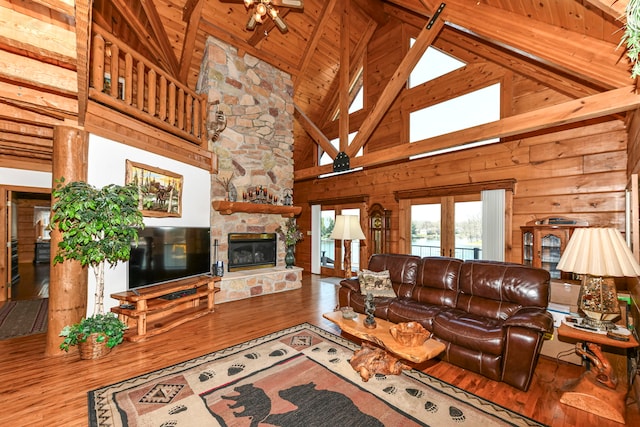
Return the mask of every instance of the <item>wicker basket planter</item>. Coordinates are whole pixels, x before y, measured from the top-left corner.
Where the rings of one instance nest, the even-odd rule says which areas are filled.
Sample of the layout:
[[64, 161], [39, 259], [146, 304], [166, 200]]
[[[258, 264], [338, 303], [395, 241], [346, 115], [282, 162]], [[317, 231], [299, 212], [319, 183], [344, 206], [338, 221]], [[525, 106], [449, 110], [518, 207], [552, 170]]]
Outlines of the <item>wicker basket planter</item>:
[[102, 342], [98, 342], [98, 337], [105, 334], [92, 333], [94, 334], [89, 335], [86, 341], [78, 343], [80, 358], [85, 360], [90, 359], [95, 359], [100, 358], [109, 354], [112, 349], [106, 346], [107, 340], [106, 336]]

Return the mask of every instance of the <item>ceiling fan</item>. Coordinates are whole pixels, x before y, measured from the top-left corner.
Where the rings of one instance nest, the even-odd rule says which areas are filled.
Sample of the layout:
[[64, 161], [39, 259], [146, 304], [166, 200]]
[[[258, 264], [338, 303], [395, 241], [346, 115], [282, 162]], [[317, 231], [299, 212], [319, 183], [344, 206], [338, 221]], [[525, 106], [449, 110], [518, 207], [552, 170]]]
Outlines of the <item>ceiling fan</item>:
[[232, 3], [244, 3], [247, 9], [253, 8], [251, 15], [246, 25], [247, 30], [253, 31], [258, 23], [263, 23], [265, 15], [268, 15], [273, 20], [275, 24], [282, 33], [286, 33], [288, 30], [288, 26], [279, 15], [279, 13], [275, 6], [282, 7], [286, 7], [298, 9], [303, 9], [304, 7], [303, 0], [220, 0], [221, 2]]

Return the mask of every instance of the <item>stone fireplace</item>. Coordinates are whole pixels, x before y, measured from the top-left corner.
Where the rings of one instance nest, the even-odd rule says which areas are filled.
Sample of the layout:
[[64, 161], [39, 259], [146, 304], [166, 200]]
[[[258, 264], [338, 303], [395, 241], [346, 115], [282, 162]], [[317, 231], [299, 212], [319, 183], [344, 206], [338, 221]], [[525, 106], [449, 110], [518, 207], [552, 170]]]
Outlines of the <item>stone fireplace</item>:
[[[198, 85], [201, 92], [207, 93], [210, 108], [209, 117], [212, 122], [217, 110], [223, 112], [227, 119], [226, 128], [212, 146], [218, 161], [218, 174], [212, 175], [212, 201], [221, 201], [235, 194], [239, 203], [244, 203], [242, 194], [256, 188], [263, 188], [282, 201], [282, 194], [293, 189], [293, 83], [290, 75], [248, 54], [239, 56], [237, 48], [212, 37], [208, 37]], [[229, 236], [241, 234], [272, 234], [287, 219], [278, 213], [237, 211], [221, 212], [213, 209], [211, 220], [211, 239], [219, 242], [217, 258], [225, 263], [225, 274], [221, 283], [221, 290], [216, 296], [216, 303], [301, 287], [301, 268], [286, 269], [284, 264], [285, 246], [276, 240], [274, 252], [275, 265], [265, 268], [255, 269], [251, 266], [238, 265], [231, 257], [239, 254], [230, 251]], [[230, 179], [228, 195], [223, 184]], [[234, 263], [233, 272], [227, 268]]]

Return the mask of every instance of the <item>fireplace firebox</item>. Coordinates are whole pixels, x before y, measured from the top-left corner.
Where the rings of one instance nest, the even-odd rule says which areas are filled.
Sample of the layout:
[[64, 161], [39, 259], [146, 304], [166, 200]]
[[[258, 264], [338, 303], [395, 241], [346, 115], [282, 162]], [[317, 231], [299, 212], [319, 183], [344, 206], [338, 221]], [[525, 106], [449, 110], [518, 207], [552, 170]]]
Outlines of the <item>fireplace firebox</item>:
[[230, 272], [249, 269], [275, 267], [277, 260], [277, 238], [275, 233], [230, 233], [228, 236], [228, 271]]

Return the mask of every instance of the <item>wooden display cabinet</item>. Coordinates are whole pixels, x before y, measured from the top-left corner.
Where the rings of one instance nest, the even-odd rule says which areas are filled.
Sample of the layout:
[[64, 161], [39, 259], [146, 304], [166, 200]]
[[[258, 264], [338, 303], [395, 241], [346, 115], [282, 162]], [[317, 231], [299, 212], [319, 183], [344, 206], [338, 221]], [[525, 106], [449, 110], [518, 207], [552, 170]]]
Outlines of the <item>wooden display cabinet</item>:
[[589, 226], [587, 222], [568, 218], [556, 217], [551, 217], [532, 221], [521, 227], [522, 237], [522, 264], [540, 268], [549, 271], [552, 279], [571, 279], [571, 273], [562, 272], [557, 269], [557, 265], [573, 232], [576, 228]]

